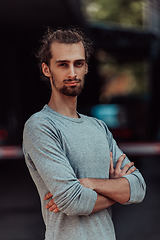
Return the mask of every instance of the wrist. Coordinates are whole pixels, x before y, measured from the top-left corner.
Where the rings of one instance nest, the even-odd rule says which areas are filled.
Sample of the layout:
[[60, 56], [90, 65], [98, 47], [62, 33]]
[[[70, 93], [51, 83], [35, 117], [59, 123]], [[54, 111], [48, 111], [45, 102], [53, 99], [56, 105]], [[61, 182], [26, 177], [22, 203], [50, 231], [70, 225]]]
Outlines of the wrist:
[[84, 179], [79, 179], [81, 185], [82, 185], [86, 188], [88, 188], [94, 190], [96, 187], [96, 179], [92, 178], [82, 178]]

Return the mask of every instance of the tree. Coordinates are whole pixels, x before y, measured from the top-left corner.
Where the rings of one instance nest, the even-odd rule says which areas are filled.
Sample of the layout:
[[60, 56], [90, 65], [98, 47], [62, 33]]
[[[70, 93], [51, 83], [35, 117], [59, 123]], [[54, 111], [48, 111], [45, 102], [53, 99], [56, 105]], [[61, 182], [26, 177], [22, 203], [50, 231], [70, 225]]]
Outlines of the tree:
[[143, 0], [92, 0], [83, 0], [83, 11], [86, 12], [87, 17], [88, 15], [89, 20], [102, 21], [122, 24], [129, 25], [142, 26], [143, 24]]

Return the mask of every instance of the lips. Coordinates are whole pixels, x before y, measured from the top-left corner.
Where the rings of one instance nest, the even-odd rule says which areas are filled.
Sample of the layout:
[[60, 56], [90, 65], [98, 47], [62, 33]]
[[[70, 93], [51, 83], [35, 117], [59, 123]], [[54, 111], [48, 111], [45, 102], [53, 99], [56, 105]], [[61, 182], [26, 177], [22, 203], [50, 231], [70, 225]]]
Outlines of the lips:
[[64, 81], [65, 83], [66, 84], [70, 86], [76, 86], [81, 80], [80, 79], [74, 80], [68, 79]]
[[71, 81], [73, 82], [67, 82], [66, 84], [71, 86], [75, 86], [80, 82]]

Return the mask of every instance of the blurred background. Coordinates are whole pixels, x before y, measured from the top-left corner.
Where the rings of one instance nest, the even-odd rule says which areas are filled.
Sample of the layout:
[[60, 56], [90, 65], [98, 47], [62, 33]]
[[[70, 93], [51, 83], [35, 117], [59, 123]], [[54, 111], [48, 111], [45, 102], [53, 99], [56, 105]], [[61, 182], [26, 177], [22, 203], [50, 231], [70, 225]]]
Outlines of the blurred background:
[[159, 112], [160, 96], [160, 1], [156, 0], [64, 0], [13, 0], [0, 0], [0, 7], [0, 107], [0, 178], [1, 186], [0, 209], [0, 240], [37, 240], [44, 239], [44, 233], [45, 229], [41, 215], [39, 197], [24, 162], [22, 151], [22, 136], [24, 123], [33, 113], [40, 110], [50, 99], [50, 90], [40, 79], [39, 71], [34, 54], [38, 48], [39, 42], [48, 25], [54, 28], [75, 25], [83, 29], [93, 42], [94, 46], [94, 53], [89, 65], [89, 69], [84, 90], [78, 100], [78, 112], [96, 117], [106, 122], [121, 149], [127, 154], [144, 176], [147, 184], [147, 194], [145, 200], [141, 204], [126, 206], [116, 204], [113, 209], [113, 218], [116, 230], [117, 240], [160, 240], [160, 210], [159, 206], [160, 194], [160, 116]]

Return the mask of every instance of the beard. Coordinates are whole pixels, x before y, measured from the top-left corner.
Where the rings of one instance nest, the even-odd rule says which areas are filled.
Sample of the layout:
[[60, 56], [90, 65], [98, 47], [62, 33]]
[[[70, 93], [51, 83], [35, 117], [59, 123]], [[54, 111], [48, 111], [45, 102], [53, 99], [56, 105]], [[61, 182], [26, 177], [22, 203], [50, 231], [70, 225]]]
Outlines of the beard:
[[[57, 87], [56, 82], [56, 81], [52, 75], [52, 83], [55, 88], [64, 95], [69, 96], [75, 97], [79, 95], [81, 94], [79, 93], [81, 93], [84, 86], [84, 78], [83, 81], [80, 79], [74, 78], [73, 80], [71, 79], [67, 79], [63, 80], [63, 84], [64, 84], [61, 88]], [[70, 82], [72, 82], [73, 81], [78, 83], [80, 83], [75, 86], [66, 86], [65, 83]]]

